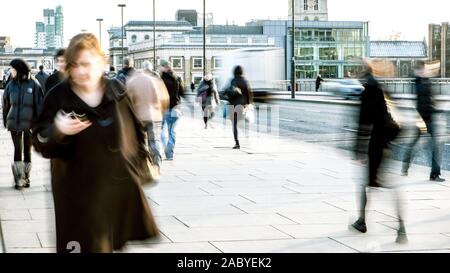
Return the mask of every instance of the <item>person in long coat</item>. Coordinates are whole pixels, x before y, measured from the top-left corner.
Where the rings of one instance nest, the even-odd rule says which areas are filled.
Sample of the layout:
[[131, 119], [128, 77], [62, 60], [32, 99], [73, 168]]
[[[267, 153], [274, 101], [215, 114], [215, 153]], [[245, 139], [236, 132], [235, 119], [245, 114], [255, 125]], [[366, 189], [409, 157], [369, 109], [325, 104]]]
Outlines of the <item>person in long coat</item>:
[[[394, 125], [398, 125], [393, 119], [389, 110], [382, 86], [374, 76], [373, 70], [377, 62], [367, 62], [364, 85], [365, 89], [362, 95], [360, 110], [357, 147], [361, 147], [362, 135], [370, 136], [367, 153], [368, 157], [368, 171], [367, 180], [363, 183], [359, 193], [359, 217], [357, 221], [350, 226], [361, 233], [367, 233], [366, 219], [367, 193], [367, 188], [377, 188], [389, 186], [386, 182], [381, 182], [379, 175], [382, 164], [384, 160], [384, 154], [385, 150], [390, 148], [389, 144], [398, 134], [400, 129]], [[397, 231], [396, 243], [405, 243], [408, 241], [404, 222], [400, 195], [397, 189], [393, 189], [396, 196], [397, 216], [399, 223], [399, 227]], [[373, 128], [368, 130], [369, 126]]]
[[203, 113], [203, 120], [205, 125], [205, 129], [207, 129], [208, 121], [213, 118], [215, 113], [214, 111], [216, 106], [220, 104], [219, 95], [215, 81], [211, 73], [208, 73], [201, 82], [197, 90], [197, 99], [201, 105]]
[[142, 187], [147, 181], [148, 177], [145, 163], [148, 156], [145, 146], [145, 135], [142, 124], [138, 120], [124, 87], [119, 81], [103, 77], [104, 58], [98, 41], [93, 34], [84, 33], [73, 37], [66, 52], [68, 78], [50, 90], [44, 101], [44, 105], [33, 132], [33, 143], [37, 151], [47, 158], [51, 159], [51, 178], [55, 211], [57, 252], [104, 253], [122, 249], [128, 241], [144, 240], [157, 237], [159, 233]]

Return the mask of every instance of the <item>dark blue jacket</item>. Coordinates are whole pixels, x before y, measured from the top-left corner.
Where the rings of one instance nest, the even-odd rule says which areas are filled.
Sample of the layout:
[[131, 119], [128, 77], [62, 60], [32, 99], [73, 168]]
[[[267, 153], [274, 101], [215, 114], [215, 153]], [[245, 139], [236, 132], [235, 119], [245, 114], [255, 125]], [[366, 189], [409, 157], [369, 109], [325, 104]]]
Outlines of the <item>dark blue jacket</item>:
[[13, 80], [7, 85], [3, 95], [3, 122], [5, 127], [10, 131], [26, 131], [32, 128], [32, 124], [34, 120], [39, 114], [43, 99], [43, 93], [39, 83], [35, 80], [29, 79], [25, 81], [20, 82]]

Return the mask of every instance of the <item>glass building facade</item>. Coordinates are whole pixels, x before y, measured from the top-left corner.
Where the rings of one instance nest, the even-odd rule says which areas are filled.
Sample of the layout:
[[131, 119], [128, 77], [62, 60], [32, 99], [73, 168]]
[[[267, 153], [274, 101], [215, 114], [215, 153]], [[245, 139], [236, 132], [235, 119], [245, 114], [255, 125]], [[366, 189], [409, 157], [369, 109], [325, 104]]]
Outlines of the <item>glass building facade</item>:
[[450, 58], [447, 56], [450, 56], [450, 31], [449, 24], [450, 23], [446, 22], [439, 25], [437, 24], [429, 24], [429, 57], [430, 61], [436, 61], [440, 62], [441, 78], [450, 78]]
[[[342, 78], [348, 75], [356, 75], [361, 69], [361, 59], [369, 56], [369, 46], [368, 23], [362, 22], [306, 22], [300, 21], [295, 30], [295, 47], [294, 52], [296, 67], [296, 75], [298, 79], [314, 79], [319, 74], [324, 78]], [[291, 41], [292, 29], [293, 28], [289, 27], [287, 36], [288, 52]]]
[[311, 79], [316, 78], [319, 73], [324, 78], [342, 78], [349, 74], [354, 75], [358, 73], [361, 69], [361, 58], [369, 57], [370, 53], [370, 39], [369, 35], [368, 22], [325, 21], [295, 21], [295, 42], [294, 53], [291, 48], [292, 22], [288, 20], [264, 20], [252, 22], [247, 24], [249, 26], [262, 26], [264, 35], [275, 38], [275, 43], [277, 47], [284, 48], [286, 53], [286, 79], [290, 79], [291, 71], [291, 64], [292, 56], [295, 56], [297, 79]]

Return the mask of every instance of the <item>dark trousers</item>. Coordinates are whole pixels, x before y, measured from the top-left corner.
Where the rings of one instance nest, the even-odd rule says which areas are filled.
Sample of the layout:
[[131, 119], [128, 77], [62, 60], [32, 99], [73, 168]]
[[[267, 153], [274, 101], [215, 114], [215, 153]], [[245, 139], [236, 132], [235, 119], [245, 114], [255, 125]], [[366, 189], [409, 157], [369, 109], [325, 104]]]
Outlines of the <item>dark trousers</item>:
[[11, 131], [11, 134], [14, 146], [14, 162], [18, 162], [22, 161], [22, 152], [24, 156], [25, 157], [23, 161], [27, 163], [31, 163], [31, 148], [32, 146], [31, 135], [30, 131], [24, 131], [26, 132], [21, 131], [17, 132], [15, 131]]
[[234, 139], [236, 144], [239, 145], [238, 132], [238, 113], [235, 112], [233, 118], [233, 131]]
[[[440, 158], [438, 143], [436, 139], [435, 133], [434, 126], [432, 119], [426, 119], [425, 122], [427, 128], [427, 132], [431, 135], [432, 165], [430, 176], [434, 177], [441, 175]], [[416, 136], [410, 146], [407, 150], [405, 154], [403, 162], [405, 171], [409, 168], [412, 158], [414, 148], [417, 144], [422, 134], [421, 130], [418, 127]]]
[[369, 162], [369, 176], [368, 178], [369, 186], [372, 186], [377, 184], [377, 175], [383, 159], [383, 151], [387, 144], [382, 136], [372, 136], [369, 142], [368, 154]]
[[[368, 156], [369, 160], [368, 181], [362, 185], [361, 190], [359, 194], [359, 219], [365, 221], [366, 217], [366, 207], [368, 202], [367, 193], [367, 186], [374, 186], [378, 183], [377, 179], [380, 168], [383, 161], [383, 157], [384, 149], [388, 148], [387, 146], [387, 142], [380, 131], [376, 130], [372, 132], [372, 136], [369, 142]], [[395, 195], [397, 215], [400, 224], [400, 228], [404, 228], [403, 217], [404, 214], [402, 204], [402, 200], [401, 195], [398, 189], [393, 188], [393, 192]]]

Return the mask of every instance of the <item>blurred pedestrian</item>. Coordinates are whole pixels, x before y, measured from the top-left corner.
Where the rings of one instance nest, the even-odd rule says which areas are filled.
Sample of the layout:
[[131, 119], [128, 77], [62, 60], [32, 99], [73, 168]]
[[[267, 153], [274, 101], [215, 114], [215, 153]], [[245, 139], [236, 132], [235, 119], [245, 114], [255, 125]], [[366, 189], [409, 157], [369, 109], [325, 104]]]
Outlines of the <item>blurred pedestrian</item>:
[[[417, 96], [417, 110], [426, 126], [426, 132], [431, 135], [432, 165], [429, 180], [436, 182], [444, 182], [445, 180], [441, 175], [439, 144], [437, 140], [434, 120], [436, 111], [434, 105], [431, 82], [427, 76], [427, 72], [425, 68], [425, 63], [422, 61], [418, 61], [415, 68], [416, 79], [415, 80], [415, 84]], [[410, 165], [413, 150], [422, 135], [422, 132], [419, 128], [415, 137], [409, 148], [407, 150], [404, 157], [403, 164], [401, 172], [403, 176], [407, 176]]]
[[108, 74], [107, 72], [107, 77], [111, 79], [113, 79], [117, 77], [117, 72], [116, 74], [115, 67], [111, 65], [110, 66]]
[[207, 73], [209, 74], [205, 75], [199, 86], [197, 90], [197, 98], [202, 107], [203, 115], [203, 119], [205, 126], [205, 130], [208, 126], [208, 121], [214, 117], [214, 113], [216, 106], [220, 104], [219, 97], [216, 84], [214, 79], [211, 73]]
[[143, 72], [144, 72], [149, 75], [155, 78], [160, 79], [158, 82], [164, 84], [161, 80], [161, 77], [160, 76], [158, 72], [154, 71], [154, 67], [152, 63], [151, 62], [146, 60], [146, 61], [143, 62]]
[[32, 145], [31, 136], [31, 131], [34, 121], [37, 117], [40, 111], [44, 94], [43, 93], [40, 85], [37, 81], [30, 78], [30, 69], [27, 63], [21, 59], [15, 59], [10, 62], [11, 80], [4, 91], [3, 98], [3, 122], [5, 127], [10, 131], [14, 147], [14, 161], [12, 168], [15, 184], [15, 188], [19, 190], [30, 187], [30, 176], [32, 164], [31, 157], [31, 149]]
[[54, 92], [50, 92], [45, 99], [42, 112], [33, 131], [33, 142], [37, 151], [52, 162], [51, 177], [56, 223], [56, 237], [57, 253], [69, 252], [74, 243], [77, 251], [84, 253], [104, 253], [122, 249], [128, 241], [145, 240], [159, 234], [141, 184], [149, 183], [150, 173], [147, 163], [150, 157], [145, 147], [145, 134], [142, 126], [134, 113], [133, 107], [123, 85], [115, 79], [111, 80], [103, 77], [104, 61], [104, 54], [95, 35], [88, 33], [83, 33], [72, 38], [66, 52], [68, 78], [54, 88]]
[[[185, 97], [184, 88], [184, 84], [181, 78], [175, 74], [172, 68], [170, 63], [166, 60], [161, 60], [159, 69], [161, 77], [166, 87], [169, 94], [170, 100], [169, 108], [164, 115], [163, 119], [162, 132], [161, 136], [164, 148], [166, 159], [170, 161], [174, 159], [174, 152], [176, 141], [176, 129], [179, 118], [183, 115], [180, 109], [181, 101], [181, 97]], [[167, 138], [166, 135], [166, 129], [167, 131]]]
[[229, 86], [223, 93], [222, 98], [228, 101], [230, 105], [228, 110], [229, 116], [233, 125], [233, 134], [235, 142], [233, 149], [240, 149], [240, 144], [238, 136], [238, 125], [239, 121], [243, 119], [244, 115], [244, 109], [249, 106], [253, 103], [253, 94], [249, 85], [247, 81], [242, 74], [244, 74], [242, 66], [236, 66], [233, 73], [234, 77], [231, 81]]
[[55, 56], [56, 68], [53, 72], [48, 78], [45, 84], [45, 89], [44, 87], [45, 93], [43, 94], [47, 94], [50, 90], [61, 82], [65, 79], [65, 70], [66, 66], [65, 53], [65, 49], [61, 49], [57, 51]]
[[316, 79], [316, 87], [315, 85], [316, 89], [316, 92], [318, 92], [320, 88], [321, 83], [324, 81], [321, 76], [320, 74], [319, 74]]
[[49, 76], [44, 70], [44, 66], [42, 65], [39, 66], [39, 71], [36, 75], [35, 77], [38, 81], [40, 85], [43, 92], [46, 93], [44, 89], [45, 89], [45, 84]]
[[147, 133], [148, 144], [149, 150], [152, 156], [152, 163], [156, 166], [158, 175], [159, 175], [162, 162], [161, 141], [161, 131], [163, 115], [169, 106], [169, 95], [165, 84], [153, 70], [151, 62], [146, 61], [144, 65], [144, 69], [135, 73], [127, 82], [127, 87], [129, 95], [134, 106], [138, 117], [143, 123], [146, 129]]
[[192, 94], [193, 93], [195, 92], [195, 85], [194, 81], [192, 81], [190, 86]]
[[[362, 186], [360, 193], [359, 208], [359, 219], [351, 226], [355, 229], [364, 234], [367, 230], [366, 221], [367, 187], [379, 188], [388, 186], [386, 182], [381, 183], [379, 177], [380, 167], [383, 161], [383, 154], [389, 147], [390, 141], [394, 140], [399, 133], [400, 129], [398, 125], [391, 115], [385, 98], [385, 94], [377, 79], [374, 77], [373, 70], [376, 63], [368, 62], [365, 77], [364, 91], [362, 94], [359, 125], [360, 124], [358, 141], [361, 141], [362, 132], [366, 130], [369, 126], [373, 127], [369, 132], [370, 138], [368, 148], [368, 176], [366, 181]], [[397, 196], [397, 214], [399, 221], [399, 227], [397, 233], [397, 243], [403, 243], [407, 241], [407, 237], [403, 219], [403, 215], [400, 204], [401, 204], [400, 196], [396, 190]]]
[[132, 65], [131, 61], [129, 58], [125, 58], [123, 62], [124, 65], [122, 69], [118, 72], [117, 77], [117, 79], [121, 81], [125, 85], [129, 77], [131, 77], [135, 71], [136, 71]]

